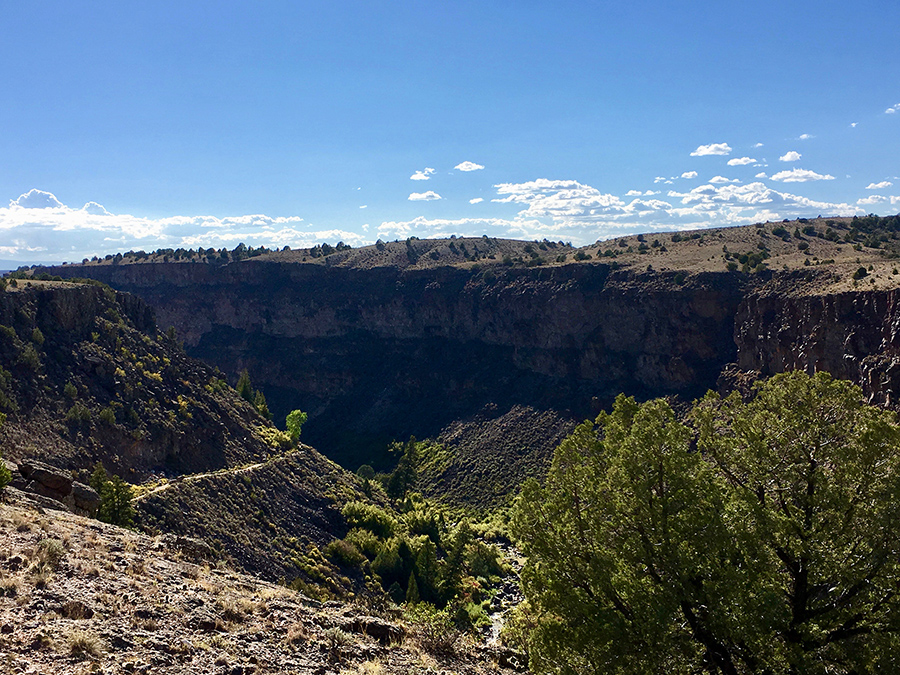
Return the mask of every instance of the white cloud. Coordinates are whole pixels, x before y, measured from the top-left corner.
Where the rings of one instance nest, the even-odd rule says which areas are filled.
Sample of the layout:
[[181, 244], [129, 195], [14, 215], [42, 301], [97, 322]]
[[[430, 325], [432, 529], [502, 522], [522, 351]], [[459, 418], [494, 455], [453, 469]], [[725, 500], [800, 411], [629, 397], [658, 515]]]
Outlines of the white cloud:
[[518, 219], [528, 220], [531, 238], [546, 236], [555, 239], [560, 237], [575, 242], [586, 243], [607, 237], [640, 232], [736, 225], [792, 217], [813, 217], [821, 213], [837, 215], [857, 215], [865, 212], [856, 205], [821, 202], [771, 189], [759, 182], [741, 185], [730, 182], [721, 185], [705, 184], [685, 193], [669, 190], [666, 200], [637, 197], [628, 202], [575, 181], [541, 179], [525, 183], [496, 185], [499, 197], [495, 202], [519, 204], [524, 207], [518, 214]]
[[857, 127], [858, 126], [858, 122], [853, 122], [849, 125], [853, 128]]
[[666, 177], [656, 176], [654, 179], [654, 183], [658, 183], [667, 181], [667, 179]]
[[878, 183], [871, 183], [864, 189], [871, 190], [878, 190], [887, 188], [893, 186], [893, 183], [889, 181], [883, 181]]
[[477, 164], [470, 161], [464, 161], [453, 168], [464, 172], [468, 172], [485, 169], [486, 168], [482, 165]]
[[826, 174], [825, 175], [819, 174], [813, 171], [801, 169], [793, 169], [776, 173], [770, 179], [785, 182], [805, 182], [823, 180], [834, 180], [834, 176]]
[[55, 208], [63, 208], [63, 204], [51, 193], [32, 188], [29, 192], [23, 194], [16, 200], [10, 202], [10, 206], [18, 206], [22, 208], [34, 209]]
[[720, 175], [716, 175], [708, 181], [713, 184], [736, 183], [741, 182], [737, 179], [729, 179]]
[[764, 179], [769, 177], [767, 175], [765, 172], [761, 172], [755, 175], [756, 178], [760, 178]]
[[814, 138], [814, 136], [806, 133], [802, 134], [798, 137], [798, 140], [806, 140]]
[[692, 179], [697, 177], [699, 172], [695, 171], [688, 171], [681, 174], [681, 178], [684, 179]]
[[483, 198], [479, 198], [474, 198], [469, 200], [470, 205], [471, 204], [475, 204], [480, 203], [484, 201]]
[[111, 215], [103, 206], [95, 202], [91, 201], [85, 204], [82, 208], [83, 211], [91, 215], [99, 216], [100, 215]]
[[408, 200], [411, 201], [430, 201], [443, 199], [440, 195], [433, 191], [428, 191], [423, 193], [413, 193], [409, 195]]
[[249, 245], [273, 248], [288, 245], [294, 248], [308, 246], [325, 241], [336, 242], [341, 240], [356, 247], [365, 241], [360, 233], [335, 229], [317, 230], [297, 216], [273, 217], [258, 214], [229, 217], [199, 216], [177, 216], [155, 219], [123, 214], [111, 214], [97, 202], [88, 202], [83, 208], [75, 209], [64, 205], [49, 192], [31, 190], [5, 208], [0, 208], [0, 241], [4, 242], [3, 255], [17, 260], [76, 261], [83, 258], [130, 250], [154, 250], [160, 248], [233, 247], [243, 241]]
[[873, 205], [890, 202], [890, 198], [885, 196], [879, 195], [872, 195], [867, 197], [858, 199], [856, 204], [863, 205]]
[[900, 103], [898, 103], [886, 109], [885, 112], [887, 114], [894, 114], [900, 111]]
[[780, 157], [779, 156], [779, 161], [786, 162], [793, 162], [797, 161], [802, 157], [801, 153], [794, 151], [790, 151]]
[[430, 176], [435, 173], [435, 169], [427, 167], [425, 169], [420, 171], [416, 171], [410, 178], [411, 180], [415, 180], [419, 181], [424, 180], [430, 180]]
[[639, 190], [630, 190], [624, 195], [629, 197], [634, 196], [641, 196], [643, 193]]
[[690, 153], [691, 156], [725, 155], [731, 154], [732, 148], [726, 143], [716, 143], [712, 144], [699, 146], [696, 150]]
[[359, 206], [360, 209], [364, 209], [368, 208], [368, 205], [363, 205]]
[[760, 142], [758, 142], [752, 146], [755, 149], [760, 148], [764, 146], [764, 144]]
[[752, 164], [758, 161], [757, 160], [749, 157], [745, 157], [737, 158], [730, 159], [727, 163], [727, 165], [732, 166], [738, 166]]

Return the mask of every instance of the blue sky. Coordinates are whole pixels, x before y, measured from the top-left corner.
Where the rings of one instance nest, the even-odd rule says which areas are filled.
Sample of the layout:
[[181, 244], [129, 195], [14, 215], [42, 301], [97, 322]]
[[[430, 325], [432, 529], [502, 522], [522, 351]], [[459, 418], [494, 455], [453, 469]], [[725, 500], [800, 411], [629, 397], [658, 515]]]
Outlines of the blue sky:
[[896, 1], [764, 0], [755, 3], [569, 2], [192, 2], [5, 2], [0, 50], [0, 130], [0, 259], [71, 260], [122, 250], [167, 247], [297, 246], [342, 240], [356, 246], [382, 239], [472, 234], [586, 243], [626, 233], [717, 226], [803, 216], [900, 212], [900, 8]]

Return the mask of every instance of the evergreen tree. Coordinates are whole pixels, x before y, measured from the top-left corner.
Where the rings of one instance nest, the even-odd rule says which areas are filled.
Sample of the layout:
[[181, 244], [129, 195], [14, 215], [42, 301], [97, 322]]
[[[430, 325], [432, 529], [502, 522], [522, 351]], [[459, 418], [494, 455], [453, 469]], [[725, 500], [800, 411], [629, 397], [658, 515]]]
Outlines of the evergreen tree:
[[254, 392], [252, 388], [251, 381], [247, 370], [245, 369], [241, 371], [241, 372], [235, 389], [240, 396], [249, 402], [253, 404], [254, 396]]
[[859, 388], [822, 374], [787, 373], [758, 385], [756, 397], [748, 404], [735, 395], [723, 400], [712, 393], [695, 405], [687, 424], [679, 420], [663, 399], [641, 404], [620, 395], [611, 413], [581, 425], [557, 449], [545, 486], [529, 480], [516, 504], [512, 527], [528, 560], [521, 576], [534, 623], [526, 638], [534, 672], [589, 673], [709, 672], [714, 673], [833, 673], [895, 672], [900, 650], [900, 432], [893, 414], [865, 405]]

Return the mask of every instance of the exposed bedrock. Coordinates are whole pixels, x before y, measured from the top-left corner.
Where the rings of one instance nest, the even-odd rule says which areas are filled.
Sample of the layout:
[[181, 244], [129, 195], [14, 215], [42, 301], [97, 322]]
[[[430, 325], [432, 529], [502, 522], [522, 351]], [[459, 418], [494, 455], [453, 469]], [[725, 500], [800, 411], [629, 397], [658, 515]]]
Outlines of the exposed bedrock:
[[494, 267], [482, 271], [454, 268], [404, 271], [392, 268], [356, 269], [250, 260], [221, 267], [184, 263], [55, 268], [54, 273], [93, 277], [142, 297], [155, 308], [160, 327], [175, 326], [189, 353], [215, 364], [233, 377], [246, 366], [255, 386], [262, 389], [277, 420], [294, 407], [311, 413], [303, 438], [349, 467], [362, 458], [379, 459], [370, 453], [395, 438], [435, 436], [453, 422], [496, 409], [498, 416], [518, 405], [554, 411], [569, 419], [584, 419], [623, 391], [641, 397], [676, 394], [691, 398], [714, 386], [722, 366], [737, 359], [734, 319], [745, 292], [740, 274], [701, 274], [678, 286], [671, 275], [612, 271], [604, 264], [521, 269]]
[[811, 372], [824, 370], [839, 378], [848, 379], [860, 384], [871, 403], [896, 408], [900, 402], [900, 294], [894, 289], [817, 295], [788, 295], [762, 292], [750, 294], [740, 306], [735, 321], [735, 340], [738, 350], [738, 366], [746, 370], [759, 370], [764, 376], [795, 369]]

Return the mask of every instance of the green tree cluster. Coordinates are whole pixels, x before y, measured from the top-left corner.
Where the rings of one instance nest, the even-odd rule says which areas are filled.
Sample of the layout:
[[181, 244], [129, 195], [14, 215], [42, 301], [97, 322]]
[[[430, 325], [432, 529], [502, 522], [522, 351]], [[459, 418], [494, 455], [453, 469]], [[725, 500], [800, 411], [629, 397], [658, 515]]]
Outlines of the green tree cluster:
[[686, 422], [678, 419], [665, 400], [638, 403], [620, 395], [611, 412], [579, 426], [557, 450], [545, 486], [529, 481], [515, 506], [514, 531], [528, 558], [522, 577], [528, 605], [526, 642], [535, 673], [850, 673], [897, 672], [900, 653], [900, 433], [893, 414], [865, 405], [859, 388], [822, 374], [787, 373], [760, 384], [750, 403], [734, 395], [723, 400], [712, 394], [695, 403]]
[[487, 587], [504, 572], [497, 549], [477, 539], [468, 522], [464, 520], [455, 527], [448, 526], [442, 509], [412, 494], [402, 505], [403, 512], [396, 515], [371, 503], [359, 501], [347, 503], [342, 512], [350, 529], [341, 547], [334, 546], [335, 557], [341, 560], [353, 560], [357, 557], [347, 550], [348, 545], [361, 553], [360, 563], [368, 563], [371, 572], [394, 602], [413, 605], [422, 602], [441, 608], [450, 607], [460, 625], [470, 626], [484, 615], [483, 603], [487, 600]]
[[123, 527], [131, 527], [133, 524], [134, 510], [132, 502], [134, 496], [132, 487], [120, 477], [116, 475], [109, 476], [102, 464], [98, 462], [90, 479], [90, 485], [100, 496], [100, 505], [98, 509], [97, 518], [102, 521]]
[[266, 419], [271, 420], [272, 416], [268, 408], [266, 400], [262, 391], [253, 389], [251, 381], [247, 369], [241, 371], [235, 388], [238, 394], [255, 408], [260, 415]]

